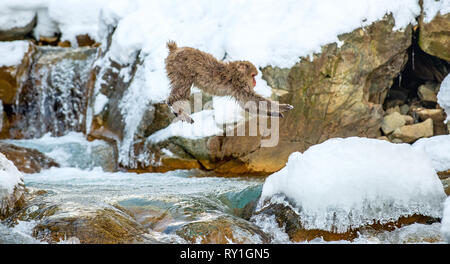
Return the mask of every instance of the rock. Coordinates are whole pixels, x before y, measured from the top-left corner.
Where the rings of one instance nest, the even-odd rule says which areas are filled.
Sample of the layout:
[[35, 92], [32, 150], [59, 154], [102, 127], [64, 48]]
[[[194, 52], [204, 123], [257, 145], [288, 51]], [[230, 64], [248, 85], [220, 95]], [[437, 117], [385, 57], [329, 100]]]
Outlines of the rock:
[[385, 112], [386, 112], [387, 115], [391, 114], [395, 112], [400, 113], [400, 108], [397, 104], [397, 106], [388, 108]]
[[381, 127], [382, 130], [385, 135], [388, 135], [398, 128], [404, 126], [406, 122], [404, 117], [398, 112], [392, 112], [394, 113], [388, 115], [384, 117], [382, 122]]
[[443, 109], [431, 109], [419, 108], [415, 110], [419, 116], [421, 120], [425, 120], [429, 118], [433, 119], [433, 121], [438, 121], [438, 120], [442, 122], [445, 120], [444, 113]]
[[444, 190], [448, 197], [449, 195], [450, 197], [450, 177], [446, 177], [448, 178], [441, 179], [442, 185], [443, 183]]
[[403, 226], [415, 223], [425, 223], [436, 222], [439, 220], [426, 216], [416, 215], [401, 217], [397, 220], [386, 223], [381, 223], [378, 221], [374, 220], [373, 224], [354, 229], [351, 229], [346, 232], [340, 233], [317, 229], [305, 229], [298, 214], [289, 206], [285, 204], [278, 204], [272, 204], [257, 212], [255, 215], [261, 217], [274, 216], [279, 227], [286, 232], [292, 242], [298, 242], [309, 241], [317, 238], [321, 238], [326, 241], [333, 241], [344, 240], [351, 241], [358, 237], [358, 233], [362, 230], [370, 229], [376, 231], [391, 231]]
[[433, 119], [433, 131], [434, 135], [443, 135], [448, 134], [447, 126], [444, 123], [446, 116], [443, 110], [444, 109], [431, 109], [419, 108], [415, 110], [421, 120], [425, 120], [429, 118]]
[[17, 169], [12, 162], [7, 159], [4, 155], [0, 153], [0, 220], [2, 220], [19, 210], [25, 205], [25, 198], [26, 192], [25, 186], [23, 182], [23, 176]]
[[408, 125], [414, 124], [414, 118], [408, 115], [402, 115], [403, 119], [405, 120], [405, 124]]
[[32, 42], [28, 42], [29, 46], [28, 52], [24, 56], [20, 64], [17, 65], [5, 66], [0, 67], [0, 99], [4, 105], [13, 105], [16, 94], [19, 88], [29, 76], [27, 75], [32, 63], [32, 57], [35, 51], [35, 48]]
[[379, 137], [376, 139], [388, 141], [390, 142], [389, 138], [385, 136], [380, 136], [382, 137]]
[[401, 106], [400, 107], [400, 113], [403, 115], [407, 115], [410, 109], [409, 105], [405, 104]]
[[[238, 218], [219, 217], [218, 219], [199, 221], [184, 225], [180, 229], [176, 231], [177, 235], [192, 243], [211, 244], [222, 244], [235, 243], [240, 244], [263, 243], [270, 243], [270, 237], [261, 231], [258, 227], [251, 223]], [[256, 239], [260, 240], [257, 243]]]
[[435, 92], [435, 85], [425, 84], [418, 87], [418, 96], [423, 102], [432, 103], [437, 103], [437, 95]]
[[113, 244], [136, 243], [145, 241], [143, 235], [145, 231], [143, 227], [128, 215], [118, 210], [110, 208], [106, 208], [92, 212], [79, 215], [65, 215], [56, 214], [41, 221], [33, 228], [33, 236], [38, 239], [51, 243], [56, 243], [71, 238], [77, 238], [81, 244]]
[[[20, 17], [22, 19], [27, 19], [20, 22], [22, 22], [22, 23], [16, 27], [10, 28], [8, 29], [0, 28], [0, 41], [5, 41], [20, 40], [25, 39], [26, 36], [31, 33], [31, 32], [36, 24], [37, 20], [37, 17], [35, 13], [31, 11], [15, 11], [14, 14], [15, 15]], [[3, 13], [0, 15], [5, 16], [9, 16]], [[14, 18], [10, 17], [11, 21]], [[12, 15], [8, 15], [10, 16], [14, 16]]]
[[430, 118], [423, 122], [412, 125], [408, 125], [398, 128], [393, 132], [392, 137], [394, 139], [399, 139], [406, 143], [412, 143], [418, 139], [420, 138], [429, 137], [433, 136], [433, 120]]
[[10, 161], [12, 161], [19, 171], [26, 173], [35, 173], [39, 172], [43, 169], [47, 169], [51, 167], [59, 167], [59, 164], [52, 159], [46, 156], [42, 153], [36, 150], [28, 148], [16, 146], [11, 144], [0, 143], [0, 152], [4, 154]]
[[438, 14], [428, 23], [424, 21], [422, 15], [419, 24], [420, 28], [419, 35], [419, 44], [422, 50], [423, 50], [427, 53], [440, 58], [444, 60], [450, 61], [450, 43], [449, 37], [450, 31], [450, 13], [444, 14]]

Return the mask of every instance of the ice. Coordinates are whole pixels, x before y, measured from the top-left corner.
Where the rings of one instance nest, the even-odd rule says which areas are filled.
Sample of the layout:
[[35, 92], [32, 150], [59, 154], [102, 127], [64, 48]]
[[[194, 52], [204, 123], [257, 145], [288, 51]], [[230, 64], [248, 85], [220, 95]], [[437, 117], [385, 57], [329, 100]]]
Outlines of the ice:
[[29, 48], [29, 44], [28, 41], [18, 40], [19, 41], [1, 42], [0, 43], [0, 67], [7, 66], [15, 66], [21, 64], [23, 58]]
[[413, 149], [419, 149], [425, 152], [430, 159], [435, 170], [439, 172], [450, 170], [450, 135], [438, 135], [440, 136], [435, 136], [428, 138], [424, 138], [420, 139], [413, 144]]
[[450, 242], [450, 196], [445, 202], [443, 216], [442, 221], [441, 232], [444, 237], [449, 244]]
[[400, 216], [409, 216], [415, 214], [425, 215], [433, 217], [440, 217], [442, 210], [442, 202], [446, 196], [442, 185], [428, 157], [422, 151], [415, 151], [409, 144], [394, 144], [381, 140], [353, 137], [345, 139], [335, 138], [311, 147], [303, 153], [296, 152], [291, 155], [285, 168], [267, 178], [262, 191], [261, 202], [269, 199], [277, 194], [283, 194], [290, 200], [297, 211], [305, 228], [310, 229], [314, 228], [332, 231], [335, 227], [338, 232], [344, 232], [349, 228], [355, 228], [369, 224], [376, 220], [384, 223], [397, 220]]
[[447, 115], [446, 123], [450, 120], [450, 74], [448, 74], [441, 83], [439, 92], [438, 92], [437, 96], [437, 100], [438, 104], [442, 107]]

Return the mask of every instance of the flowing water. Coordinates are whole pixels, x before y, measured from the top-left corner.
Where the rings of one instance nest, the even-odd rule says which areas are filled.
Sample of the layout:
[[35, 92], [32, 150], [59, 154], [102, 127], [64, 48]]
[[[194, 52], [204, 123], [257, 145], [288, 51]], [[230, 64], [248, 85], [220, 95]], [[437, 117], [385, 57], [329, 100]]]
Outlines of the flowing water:
[[[52, 215], [38, 219], [22, 216], [16, 224], [5, 222], [0, 225], [0, 243], [47, 243], [45, 239], [33, 237], [33, 229], [41, 222], [52, 218], [77, 217], [93, 214], [100, 209], [111, 208], [119, 209], [128, 214], [145, 229], [144, 243], [182, 243], [191, 242], [180, 236], [177, 232], [190, 223], [209, 222], [219, 219], [226, 219], [238, 227], [233, 229], [232, 234], [235, 240], [247, 243], [257, 243], [268, 242], [264, 234], [270, 238], [270, 243], [290, 243], [286, 234], [276, 223], [274, 218], [266, 217], [246, 217], [243, 209], [247, 205], [257, 201], [264, 182], [264, 178], [230, 177], [226, 178], [195, 170], [182, 170], [163, 173], [146, 173], [140, 174], [125, 172], [108, 172], [103, 168], [108, 168], [108, 163], [100, 161], [107, 158], [106, 143], [99, 141], [89, 142], [83, 139], [82, 134], [70, 133], [64, 137], [54, 138], [47, 135], [40, 139], [16, 140], [8, 140], [6, 142], [37, 149], [58, 160], [63, 166], [59, 168], [52, 168], [33, 174], [24, 174], [25, 185], [32, 191], [45, 190], [46, 194], [34, 200], [35, 205], [27, 207], [25, 215], [33, 215], [43, 203], [48, 208], [56, 207], [59, 209]], [[363, 233], [351, 243], [439, 243], [443, 242], [440, 236], [440, 223], [429, 225], [415, 224], [392, 231], [375, 234]], [[79, 243], [77, 237], [66, 237], [60, 243]], [[310, 243], [326, 243], [320, 239], [315, 239]], [[198, 237], [194, 242], [202, 242], [202, 237]], [[339, 241], [334, 243], [350, 243], [350, 241]], [[99, 150], [99, 146], [103, 146], [103, 152]]]

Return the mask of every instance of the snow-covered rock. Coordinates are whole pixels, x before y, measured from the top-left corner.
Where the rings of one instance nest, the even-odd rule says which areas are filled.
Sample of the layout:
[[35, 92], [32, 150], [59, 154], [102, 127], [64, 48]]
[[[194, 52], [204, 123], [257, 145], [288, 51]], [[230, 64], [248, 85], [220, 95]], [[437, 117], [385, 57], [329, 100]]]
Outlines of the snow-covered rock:
[[28, 41], [18, 40], [19, 41], [0, 42], [0, 67], [16, 66], [20, 64], [22, 61], [24, 56], [29, 49], [29, 43]]
[[311, 147], [303, 153], [296, 152], [291, 155], [285, 168], [267, 178], [264, 185], [259, 206], [271, 199], [275, 201], [278, 194], [286, 196], [301, 220], [301, 225], [306, 229], [316, 229], [342, 233], [348, 230], [371, 224], [377, 221], [381, 224], [389, 222], [394, 222], [400, 218], [415, 215], [421, 215], [439, 218], [442, 212], [442, 203], [446, 196], [442, 185], [429, 159], [423, 152], [416, 151], [408, 144], [393, 144], [383, 140], [352, 137], [344, 139], [339, 138], [327, 140], [323, 143]]
[[441, 172], [445, 171], [450, 170], [450, 135], [441, 135], [432, 137], [420, 139], [412, 145], [414, 149], [420, 150], [426, 153], [429, 158], [431, 159], [433, 167], [437, 172]]
[[450, 196], [446, 201], [444, 207], [444, 209], [441, 228], [441, 232], [444, 237], [449, 244], [450, 242]]
[[16, 209], [22, 206], [24, 202], [24, 197], [25, 189], [23, 181], [23, 176], [14, 165], [11, 161], [10, 161], [0, 152], [0, 219], [6, 217], [10, 214]]

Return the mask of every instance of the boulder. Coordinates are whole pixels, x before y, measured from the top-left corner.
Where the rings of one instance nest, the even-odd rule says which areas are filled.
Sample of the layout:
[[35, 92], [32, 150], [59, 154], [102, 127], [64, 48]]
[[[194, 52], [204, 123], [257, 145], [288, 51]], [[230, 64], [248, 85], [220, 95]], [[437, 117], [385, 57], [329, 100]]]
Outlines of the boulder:
[[436, 103], [437, 101], [437, 93], [435, 92], [436, 88], [436, 85], [432, 84], [425, 84], [418, 87], [418, 96], [423, 102], [430, 103]]
[[12, 161], [19, 171], [26, 173], [35, 173], [39, 172], [43, 169], [47, 169], [51, 167], [59, 167], [59, 164], [51, 158], [47, 157], [42, 153], [34, 149], [27, 148], [5, 143], [0, 143], [0, 152], [4, 154], [10, 161]]
[[[13, 65], [6, 65], [0, 66], [0, 100], [2, 105], [0, 113], [2, 120], [2, 126], [0, 126], [0, 139], [9, 138], [9, 129], [10, 125], [14, 118], [11, 113], [12, 105], [15, 104], [16, 95], [28, 77], [28, 73], [32, 63], [33, 54], [35, 53], [35, 47], [32, 42], [28, 42], [28, 50], [25, 53], [19, 64]], [[21, 41], [16, 45], [20, 45], [27, 42]]]
[[395, 139], [399, 139], [406, 143], [412, 143], [416, 141], [417, 139], [422, 138], [429, 137], [433, 136], [433, 121], [430, 117], [428, 119], [420, 123], [419, 123], [412, 125], [406, 125], [396, 129], [392, 134], [392, 138]]
[[17, 169], [12, 162], [7, 159], [4, 155], [0, 153], [0, 220], [4, 219], [20, 209], [25, 205], [25, 200], [26, 192], [25, 186], [23, 182], [23, 176]]
[[444, 109], [431, 109], [419, 108], [415, 110], [421, 120], [425, 120], [429, 118], [433, 119], [433, 125], [434, 135], [443, 135], [448, 134], [447, 126], [444, 123], [446, 116], [443, 110]]
[[400, 112], [402, 115], [406, 115], [408, 114], [410, 109], [409, 105], [405, 104], [401, 106], [400, 107]]
[[414, 124], [414, 118], [408, 115], [402, 115], [403, 119], [405, 120], [405, 124], [408, 125]]
[[350, 229], [345, 232], [336, 232], [318, 229], [306, 229], [303, 227], [301, 219], [292, 207], [286, 204], [276, 203], [277, 204], [272, 204], [255, 213], [255, 215], [261, 217], [274, 216], [277, 224], [288, 236], [291, 241], [298, 242], [310, 241], [317, 238], [321, 238], [326, 241], [333, 241], [344, 240], [351, 241], [358, 237], [359, 233], [363, 230], [372, 230], [376, 232], [387, 231], [392, 231], [400, 227], [416, 223], [428, 224], [432, 222], [438, 222], [439, 220], [428, 216], [416, 215], [400, 217], [397, 221], [383, 222], [375, 221], [371, 224], [360, 228]]
[[393, 112], [393, 113], [388, 115], [384, 117], [382, 122], [381, 127], [382, 130], [385, 135], [388, 135], [398, 128], [404, 126], [406, 122], [405, 118], [399, 113], [397, 112]]
[[[6, 28], [0, 27], [0, 41], [8, 41], [25, 39], [26, 36], [29, 35], [35, 26], [37, 21], [37, 17], [34, 11], [15, 11], [10, 13], [0, 13], [2, 17], [2, 21], [4, 19], [12, 21], [20, 21], [10, 25], [12, 27]], [[16, 15], [16, 18], [12, 17]]]
[[216, 219], [193, 222], [185, 225], [176, 231], [176, 234], [191, 243], [212, 244], [222, 244], [235, 243], [240, 244], [263, 243], [270, 243], [270, 237], [261, 231], [258, 227], [251, 223], [238, 218], [220, 217]]
[[424, 21], [422, 15], [419, 21], [420, 30], [419, 33], [419, 44], [422, 50], [429, 54], [440, 58], [444, 60], [450, 61], [450, 43], [449, 35], [450, 33], [450, 13], [444, 14], [438, 13], [432, 20], [428, 22]]
[[73, 215], [55, 214], [40, 221], [33, 229], [33, 236], [38, 239], [51, 243], [57, 243], [67, 239], [74, 238], [82, 244], [113, 244], [136, 243], [142, 242], [144, 239], [143, 235], [145, 231], [142, 226], [126, 214], [114, 208], [106, 208], [79, 215]]

